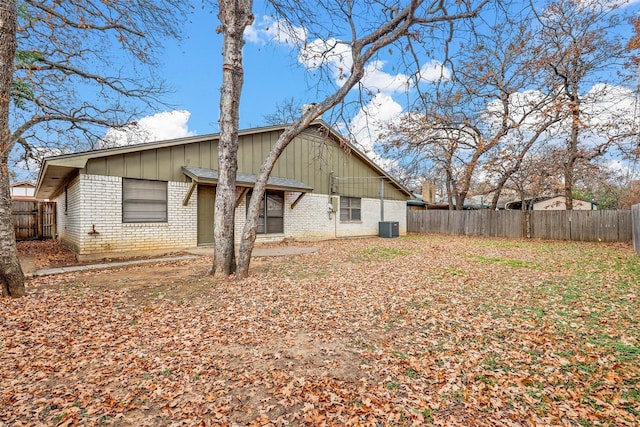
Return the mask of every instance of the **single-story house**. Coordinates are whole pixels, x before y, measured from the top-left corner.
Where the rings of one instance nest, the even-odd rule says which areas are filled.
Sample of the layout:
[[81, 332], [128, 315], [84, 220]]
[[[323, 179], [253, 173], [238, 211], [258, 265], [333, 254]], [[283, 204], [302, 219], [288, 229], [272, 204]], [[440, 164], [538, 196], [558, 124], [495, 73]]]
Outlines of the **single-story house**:
[[37, 199], [34, 197], [36, 185], [30, 182], [22, 181], [10, 185], [10, 189], [11, 199], [14, 200], [33, 201]]
[[[552, 197], [543, 197], [529, 198], [525, 199], [525, 210], [566, 210], [566, 196], [554, 196]], [[594, 202], [573, 198], [573, 210], [596, 210], [598, 205]], [[522, 200], [517, 200], [515, 201], [507, 202], [505, 205], [505, 209], [510, 210], [522, 210]]]
[[[45, 158], [36, 185], [36, 197], [57, 202], [58, 238], [82, 259], [123, 256], [165, 252], [213, 244], [214, 203], [218, 176], [218, 133], [104, 149]], [[325, 123], [318, 120], [290, 143], [274, 166], [263, 203], [257, 242], [276, 242], [284, 239], [313, 240], [379, 235], [379, 221], [398, 222], [398, 234], [406, 234], [406, 202], [411, 193]], [[247, 202], [261, 164], [286, 126], [271, 126], [244, 130], [239, 133], [235, 237], [239, 241], [245, 221]]]

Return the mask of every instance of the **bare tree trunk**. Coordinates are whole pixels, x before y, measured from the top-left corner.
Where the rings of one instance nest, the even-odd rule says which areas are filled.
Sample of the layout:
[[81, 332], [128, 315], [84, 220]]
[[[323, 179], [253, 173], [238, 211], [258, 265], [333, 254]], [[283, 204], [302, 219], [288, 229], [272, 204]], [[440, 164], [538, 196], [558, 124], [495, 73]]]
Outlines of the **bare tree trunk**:
[[494, 191], [494, 192], [491, 203], [489, 209], [493, 211], [497, 210], [498, 206], [498, 202], [501, 194], [502, 189], [504, 188], [503, 185]]
[[573, 162], [567, 161], [564, 170], [564, 189], [566, 206], [566, 210], [573, 210], [573, 173], [574, 169], [573, 166]]
[[466, 192], [462, 191], [463, 192], [457, 192], [456, 195], [456, 210], [460, 211], [464, 209], [464, 202], [466, 198]]
[[8, 167], [8, 156], [3, 153], [1, 158], [0, 171], [0, 294], [4, 297], [8, 296], [15, 297], [20, 297], [25, 294], [24, 281], [25, 279], [19, 261], [13, 224], [10, 191]]
[[318, 111], [327, 110], [326, 106], [316, 106], [313, 110], [308, 112], [296, 122], [287, 128], [280, 136], [274, 145], [265, 161], [262, 165], [252, 193], [247, 211], [246, 223], [244, 228], [240, 245], [238, 261], [238, 268], [236, 272], [237, 277], [247, 277], [249, 271], [251, 254], [255, 244], [259, 214], [259, 211], [264, 194], [267, 181], [274, 166], [279, 157], [290, 142], [299, 134], [319, 115]]
[[245, 28], [253, 22], [252, 6], [252, 0], [219, 0], [219, 18], [222, 26], [223, 40], [223, 81], [221, 90], [220, 109], [220, 136], [218, 148], [218, 166], [219, 174], [216, 192], [214, 224], [214, 238], [215, 246], [212, 273], [218, 276], [227, 276], [234, 273], [236, 268], [234, 245], [235, 210], [238, 136], [239, 120], [239, 108], [243, 79], [242, 50], [244, 44], [243, 35]]
[[0, 270], [0, 296], [22, 297], [25, 293], [24, 284], [24, 277], [18, 257], [13, 224], [10, 191], [10, 182], [8, 166], [8, 158], [12, 148], [9, 125], [9, 112], [16, 45], [16, 21], [17, 5], [15, 0], [2, 0], [0, 4]]
[[567, 210], [573, 210], [573, 190], [574, 182], [575, 166], [578, 155], [578, 144], [580, 121], [580, 105], [578, 99], [578, 93], [577, 84], [572, 90], [572, 97], [570, 105], [571, 111], [571, 131], [570, 138], [568, 142], [567, 158], [564, 169], [564, 184], [566, 207]]
[[450, 210], [454, 210], [455, 209], [455, 205], [453, 201], [453, 197], [454, 185], [452, 182], [452, 180], [451, 176], [449, 172], [447, 172], [446, 186], [447, 196], [448, 209]]

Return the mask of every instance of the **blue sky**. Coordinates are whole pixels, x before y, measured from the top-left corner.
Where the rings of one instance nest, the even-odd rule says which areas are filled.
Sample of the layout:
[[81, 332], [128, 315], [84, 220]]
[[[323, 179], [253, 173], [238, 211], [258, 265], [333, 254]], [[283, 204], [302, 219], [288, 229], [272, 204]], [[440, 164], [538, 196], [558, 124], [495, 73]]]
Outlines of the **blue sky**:
[[[169, 45], [162, 56], [166, 73], [165, 77], [175, 92], [168, 97], [168, 102], [180, 110], [190, 111], [189, 129], [199, 134], [218, 132], [219, 96], [222, 79], [222, 34], [216, 34], [215, 29], [219, 24], [217, 15], [199, 10], [191, 16], [191, 22], [185, 23], [184, 32], [186, 36], [185, 40]], [[262, 43], [247, 42], [243, 51], [245, 77], [241, 104], [240, 127], [244, 128], [264, 125], [264, 116], [272, 112], [278, 104], [291, 97], [304, 102], [313, 102], [312, 98], [308, 97], [304, 71], [297, 62], [295, 51], [286, 44], [264, 43], [265, 39]]]
[[[185, 40], [168, 43], [159, 61], [163, 64], [162, 74], [174, 92], [166, 98], [171, 108], [160, 106], [157, 117], [142, 120], [145, 125], [156, 129], [152, 132], [154, 140], [217, 132], [222, 60], [221, 52], [222, 36], [214, 31], [219, 24], [216, 14], [198, 8], [184, 25]], [[299, 48], [285, 40], [277, 30], [277, 23], [261, 10], [262, 4], [256, 1], [254, 25], [245, 33], [244, 64], [245, 77], [240, 109], [240, 129], [265, 125], [264, 116], [273, 113], [278, 105], [289, 99], [293, 99], [300, 104], [320, 101], [327, 93], [316, 93], [314, 70], [306, 68], [299, 58]], [[365, 79], [365, 86], [377, 94], [364, 108], [372, 115], [384, 119], [400, 114], [403, 110], [402, 102], [406, 99], [406, 75], [394, 70], [393, 56], [383, 52], [381, 59], [372, 63]], [[366, 128], [365, 120], [358, 113], [360, 106], [356, 106], [351, 109], [352, 129], [359, 137], [363, 151], [373, 153], [373, 139]], [[423, 65], [425, 85], [432, 79], [437, 79], [443, 71], [437, 59], [425, 57]], [[310, 47], [323, 48], [326, 41], [304, 35]], [[334, 70], [345, 64], [344, 58], [335, 56], [327, 69]], [[329, 77], [328, 86], [335, 85], [337, 80], [335, 75]], [[168, 114], [172, 108], [188, 114], [176, 113]], [[350, 68], [347, 59], [345, 68]]]
[[[215, 32], [219, 22], [216, 13], [202, 8], [200, 0], [194, 0], [195, 8], [183, 28], [184, 38], [181, 42], [168, 41], [158, 61], [161, 65], [160, 72], [173, 92], [165, 98], [170, 106], [158, 105], [157, 111], [137, 121], [150, 130], [151, 138], [157, 140], [218, 132], [219, 98], [222, 74], [222, 35]], [[264, 10], [263, 2], [256, 1], [254, 6], [255, 24], [245, 33], [244, 64], [245, 77], [240, 109], [240, 129], [265, 125], [264, 115], [273, 113], [277, 105], [292, 98], [301, 104], [319, 101], [325, 96], [317, 94], [312, 69], [307, 69], [300, 61], [298, 48], [281, 37], [278, 27]], [[358, 139], [359, 147], [384, 166], [373, 150], [376, 132], [381, 129], [385, 122], [407, 111], [406, 76], [398, 71], [394, 63], [396, 56], [383, 52], [379, 60], [371, 62], [363, 86], [377, 94], [371, 99], [365, 99], [364, 104], [353, 107], [351, 111], [351, 130]], [[437, 61], [442, 58], [425, 56], [422, 60], [423, 85], [428, 85], [444, 72]], [[304, 29], [298, 28], [311, 49], [314, 45], [321, 48], [326, 41], [304, 33]], [[329, 59], [329, 71], [348, 64], [343, 57]], [[639, 0], [634, 0], [630, 7], [637, 15]], [[378, 119], [378, 124], [365, 119], [362, 111], [367, 111], [370, 119]], [[337, 79], [335, 75], [329, 77], [328, 85], [335, 85]], [[626, 40], [631, 34], [620, 34]], [[434, 55], [442, 55], [436, 48]]]
[[[186, 126], [181, 130], [189, 134], [204, 134], [218, 131], [219, 96], [221, 81], [221, 49], [222, 35], [214, 32], [219, 23], [216, 14], [197, 7], [184, 27], [185, 39], [179, 43], [169, 42], [159, 61], [164, 64], [162, 72], [169, 85], [175, 92], [168, 96], [167, 100], [175, 110], [189, 111], [190, 115]], [[298, 60], [298, 52], [293, 46], [283, 43], [274, 42], [273, 23], [268, 34], [265, 30], [268, 26], [261, 2], [256, 2], [255, 10], [256, 18], [252, 34], [248, 36], [244, 51], [245, 82], [241, 102], [240, 127], [244, 128], [265, 125], [264, 116], [273, 112], [277, 105], [288, 99], [293, 98], [302, 104], [317, 101], [313, 88], [309, 87], [309, 74]], [[392, 62], [378, 64], [378, 81], [369, 85], [380, 93], [379, 108], [383, 116], [397, 114], [404, 111], [404, 91], [391, 87], [394, 75]], [[423, 58], [426, 64], [438, 58]], [[171, 110], [162, 106], [158, 112]], [[163, 120], [165, 126], [170, 125], [165, 116]], [[637, 2], [632, 7], [637, 10]]]

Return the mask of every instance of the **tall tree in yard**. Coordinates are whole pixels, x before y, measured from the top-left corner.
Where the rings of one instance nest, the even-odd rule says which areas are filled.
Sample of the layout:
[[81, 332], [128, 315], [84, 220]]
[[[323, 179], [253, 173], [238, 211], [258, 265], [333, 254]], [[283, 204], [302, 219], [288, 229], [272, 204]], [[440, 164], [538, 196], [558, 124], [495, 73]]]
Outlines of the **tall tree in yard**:
[[600, 0], [585, 2], [574, 0], [558, 0], [550, 3], [537, 15], [545, 48], [540, 53], [539, 62], [552, 71], [556, 82], [556, 106], [567, 118], [564, 122], [565, 134], [563, 147], [564, 155], [560, 166], [564, 176], [564, 193], [568, 210], [573, 209], [573, 196], [577, 170], [606, 153], [616, 144], [630, 137], [628, 117], [604, 117], [612, 112], [612, 107], [604, 111], [595, 107], [604, 99], [611, 96], [612, 87], [608, 85], [596, 85], [603, 74], [607, 72], [609, 81], [615, 78], [616, 72], [629, 56], [622, 41], [614, 31], [620, 24], [622, 11], [617, 8], [615, 2]]
[[507, 181], [519, 168], [523, 158], [549, 127], [559, 120], [558, 114], [554, 111], [548, 89], [548, 80], [536, 63], [536, 53], [540, 51], [539, 41], [531, 30], [522, 23], [530, 20], [531, 9], [512, 7], [493, 11], [477, 26], [472, 26], [450, 60], [453, 72], [451, 78], [441, 84], [430, 94], [421, 94], [413, 111], [403, 116], [401, 121], [392, 125], [383, 142], [389, 152], [396, 155], [399, 161], [416, 164], [427, 162], [442, 170], [450, 209], [461, 209], [480, 172], [490, 173], [489, 191], [493, 192], [492, 209], [496, 207], [498, 198]]
[[[399, 6], [396, 2], [365, 1], [359, 2], [341, 1], [310, 2], [290, 0], [274, 0], [270, 2], [284, 28], [304, 28], [306, 33], [317, 37], [313, 42], [301, 41], [305, 48], [301, 55], [311, 64], [319, 76], [326, 76], [329, 61], [339, 59], [347, 65], [327, 74], [337, 81], [332, 89], [325, 92], [291, 124], [284, 131], [275, 143], [260, 169], [247, 209], [247, 219], [242, 234], [236, 273], [238, 277], [248, 276], [250, 260], [256, 237], [260, 205], [268, 178], [279, 156], [291, 141], [324, 113], [341, 103], [347, 96], [363, 79], [367, 66], [383, 48], [388, 51], [409, 52], [408, 59], [416, 44], [424, 48], [428, 41], [441, 40], [439, 48], [444, 52], [446, 42], [455, 22], [475, 17], [487, 1], [467, 2], [450, 1], [428, 2], [421, 0], [412, 0], [405, 6]], [[251, 7], [251, 3], [235, 0], [220, 0], [225, 65], [224, 73], [242, 73], [238, 63], [229, 64], [232, 52], [226, 52], [227, 46], [242, 46], [242, 34], [239, 30], [250, 23], [251, 10], [245, 10], [238, 21], [227, 22], [227, 9], [236, 10], [240, 7]], [[234, 173], [236, 149], [233, 143], [237, 125], [222, 129], [222, 119], [220, 140], [231, 141], [232, 145], [220, 144], [226, 152], [220, 152], [220, 157], [226, 160], [219, 165], [221, 176], [228, 176], [229, 182]], [[231, 209], [235, 201], [235, 187], [228, 185], [216, 188], [216, 218], [225, 214], [221, 209]], [[230, 218], [223, 222], [216, 219], [216, 228], [225, 227], [226, 231], [216, 230], [216, 247], [221, 244], [231, 249], [234, 223]], [[216, 258], [219, 254], [228, 257], [224, 260], [214, 260], [215, 274], [225, 275], [233, 273], [233, 252], [228, 249], [223, 252], [216, 250]], [[233, 91], [236, 97], [226, 106], [236, 109], [239, 104], [239, 87]], [[411, 73], [417, 80], [421, 79], [420, 64], [415, 64]], [[233, 80], [225, 77], [222, 90], [224, 94]], [[314, 10], [315, 20], [309, 20], [309, 10]], [[225, 239], [224, 243], [217, 240], [218, 235]], [[227, 38], [235, 38], [235, 42], [227, 42]], [[221, 111], [221, 115], [234, 114]], [[242, 58], [236, 53], [234, 58]], [[224, 267], [224, 272], [216, 270]]]
[[18, 260], [11, 210], [11, 200], [10, 193], [8, 160], [11, 148], [10, 140], [9, 113], [13, 73], [13, 60], [16, 49], [16, 25], [17, 5], [15, 0], [0, 0], [0, 7], [0, 269], [0, 295], [5, 296], [19, 297], [24, 295], [24, 276]]
[[[162, 80], [156, 72], [157, 66], [154, 55], [167, 37], [179, 37], [182, 20], [188, 9], [187, 0], [112, 0], [104, 2], [87, 2], [83, 0], [70, 0], [50, 2], [32, 0], [10, 1], [2, 0], [0, 13], [2, 61], [0, 68], [2, 75], [1, 101], [0, 168], [0, 254], [3, 295], [18, 296], [24, 292], [24, 279], [18, 260], [10, 208], [8, 168], [12, 151], [19, 148], [23, 162], [39, 161], [43, 152], [58, 153], [94, 148], [104, 135], [107, 128], [126, 126], [142, 114], [156, 109], [166, 91]], [[118, 55], [108, 55], [117, 48]]]
[[222, 25], [219, 29], [223, 34], [223, 63], [222, 67], [223, 79], [221, 90], [220, 107], [220, 135], [218, 147], [219, 177], [216, 191], [214, 225], [214, 234], [215, 244], [213, 266], [213, 274], [220, 276], [226, 276], [233, 273], [236, 268], [235, 257], [235, 228], [234, 224], [235, 210], [238, 136], [239, 124], [239, 106], [244, 77], [243, 72], [242, 50], [244, 43], [244, 31], [253, 21], [252, 8], [253, 4], [252, 0], [219, 0], [219, 19]]

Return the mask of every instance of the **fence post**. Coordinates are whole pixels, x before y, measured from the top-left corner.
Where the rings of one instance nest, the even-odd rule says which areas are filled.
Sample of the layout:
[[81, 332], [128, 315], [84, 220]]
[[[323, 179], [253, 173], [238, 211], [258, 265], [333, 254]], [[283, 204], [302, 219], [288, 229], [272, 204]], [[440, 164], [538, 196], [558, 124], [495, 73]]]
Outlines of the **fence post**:
[[632, 205], [631, 212], [631, 218], [632, 234], [633, 246], [637, 253], [640, 254], [640, 204]]
[[532, 235], [532, 227], [531, 214], [531, 210], [527, 209], [528, 210], [523, 211], [523, 227], [524, 225], [523, 234], [525, 238], [530, 239]]
[[37, 203], [37, 231], [36, 236], [38, 239], [42, 239], [43, 235], [43, 223], [44, 225], [43, 216], [43, 207], [42, 203]]

